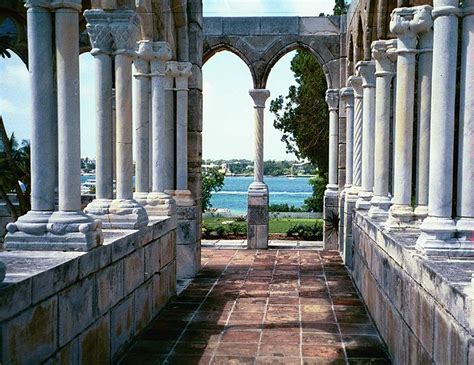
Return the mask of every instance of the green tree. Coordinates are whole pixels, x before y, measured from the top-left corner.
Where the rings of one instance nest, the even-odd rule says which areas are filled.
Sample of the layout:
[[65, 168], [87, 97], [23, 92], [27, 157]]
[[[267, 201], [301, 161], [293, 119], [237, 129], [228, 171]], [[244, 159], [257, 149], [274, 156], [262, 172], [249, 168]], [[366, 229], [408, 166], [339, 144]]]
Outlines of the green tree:
[[305, 51], [298, 50], [291, 63], [291, 69], [295, 76], [296, 86], [290, 86], [287, 97], [279, 96], [271, 102], [270, 110], [275, 116], [274, 127], [283, 132], [282, 140], [286, 145], [287, 152], [293, 153], [300, 159], [307, 158], [319, 168], [320, 173], [325, 174], [328, 169], [328, 144], [329, 138], [328, 109], [325, 100], [325, 93], [327, 89], [326, 79], [323, 70], [314, 56]]
[[348, 6], [348, 2], [347, 4], [346, 0], [335, 0], [335, 5], [333, 10], [334, 14], [335, 15], [339, 15], [346, 14], [347, 12]]
[[224, 174], [220, 172], [217, 168], [210, 168], [202, 172], [202, 213], [212, 207], [211, 200], [212, 192], [216, 192], [221, 190], [224, 184]]
[[304, 200], [304, 206], [308, 211], [317, 212], [322, 212], [323, 210], [324, 196], [324, 192], [326, 188], [327, 182], [327, 178], [324, 176], [318, 175], [308, 180], [313, 189], [313, 196], [309, 197]]

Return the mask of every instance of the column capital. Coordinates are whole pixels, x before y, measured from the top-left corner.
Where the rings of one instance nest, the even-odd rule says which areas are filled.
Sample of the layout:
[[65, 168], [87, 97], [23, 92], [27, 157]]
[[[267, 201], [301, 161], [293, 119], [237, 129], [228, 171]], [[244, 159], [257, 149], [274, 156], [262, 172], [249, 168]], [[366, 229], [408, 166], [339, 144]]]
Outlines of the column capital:
[[270, 97], [270, 91], [266, 89], [249, 89], [249, 94], [252, 98], [256, 107], [259, 108], [265, 108], [265, 104], [266, 100]]
[[[456, 16], [461, 17], [465, 11], [469, 9], [469, 5], [465, 3], [464, 8], [460, 8], [458, 5], [458, 1], [455, 1], [453, 6], [453, 0], [438, 0], [432, 11], [433, 19], [443, 16]], [[472, 7], [470, 11], [472, 12]], [[468, 5], [467, 9], [466, 5]]]
[[402, 41], [399, 45], [398, 53], [416, 53], [416, 37], [418, 33], [427, 32], [433, 27], [432, 7], [428, 5], [424, 5], [420, 6], [399, 8], [394, 9], [391, 15], [390, 27], [390, 31], [396, 35], [398, 39]]
[[326, 95], [325, 100], [329, 107], [329, 111], [338, 111], [339, 103], [339, 89], [329, 89], [326, 91]]
[[348, 84], [350, 84], [354, 91], [354, 94], [355, 98], [362, 98], [363, 96], [362, 77], [360, 76], [353, 75], [348, 78]]
[[91, 54], [94, 56], [101, 54], [112, 54], [113, 39], [110, 32], [109, 21], [109, 17], [106, 12], [100, 9], [93, 9], [91, 10], [87, 10], [83, 13], [87, 23], [86, 27], [92, 47]]
[[362, 78], [362, 87], [365, 88], [375, 88], [375, 62], [373, 61], [361, 61], [356, 64], [356, 68], [358, 72]]
[[192, 74], [192, 63], [188, 62], [169, 61], [168, 63], [167, 61], [167, 73], [176, 78], [189, 78]]
[[171, 60], [172, 56], [172, 51], [171, 47], [169, 43], [164, 41], [159, 41], [157, 42], [153, 42], [153, 56], [154, 60], [158, 61], [162, 61], [165, 62]]
[[340, 96], [341, 100], [345, 103], [346, 107], [354, 107], [354, 89], [351, 87], [345, 87], [340, 90]]
[[375, 77], [389, 76], [393, 76], [395, 74], [394, 65], [397, 59], [397, 55], [396, 51], [398, 42], [396, 38], [391, 40], [380, 40], [372, 42], [372, 56], [375, 61], [376, 70]]
[[128, 53], [134, 53], [137, 39], [139, 32], [139, 18], [135, 11], [129, 10], [117, 10], [110, 13], [110, 26], [111, 34], [113, 38], [115, 46], [115, 54]]

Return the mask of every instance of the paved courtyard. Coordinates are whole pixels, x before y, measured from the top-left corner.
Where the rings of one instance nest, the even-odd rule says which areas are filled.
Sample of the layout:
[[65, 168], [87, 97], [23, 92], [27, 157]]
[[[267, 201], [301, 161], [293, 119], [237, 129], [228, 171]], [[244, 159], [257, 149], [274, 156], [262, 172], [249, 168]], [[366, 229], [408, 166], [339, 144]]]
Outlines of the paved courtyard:
[[202, 248], [202, 269], [197, 278], [192, 281], [137, 340], [127, 355], [122, 359], [121, 364], [286, 364], [391, 364], [386, 351], [347, 273], [337, 252], [314, 250], [280, 250], [258, 251]]

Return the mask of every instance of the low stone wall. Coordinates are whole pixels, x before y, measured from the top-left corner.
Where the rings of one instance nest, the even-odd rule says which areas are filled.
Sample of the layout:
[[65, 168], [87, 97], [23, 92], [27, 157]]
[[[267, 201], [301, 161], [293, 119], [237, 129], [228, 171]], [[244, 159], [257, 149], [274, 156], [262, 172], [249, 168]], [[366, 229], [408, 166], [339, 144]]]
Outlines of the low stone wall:
[[353, 232], [354, 241], [353, 250], [353, 277], [383, 338], [386, 342], [395, 364], [474, 364], [474, 292], [471, 292], [470, 280], [474, 269], [474, 260], [464, 259], [433, 258], [429, 259], [420, 256], [414, 248], [418, 234], [386, 233], [379, 222], [367, 218], [366, 213], [357, 212], [354, 217]]
[[104, 230], [105, 244], [87, 252], [46, 252], [8, 251], [0, 252], [0, 258], [7, 266], [7, 275], [0, 287], [1, 364], [38, 364], [44, 362], [50, 364], [100, 364], [115, 363], [134, 337], [147, 326], [176, 292], [176, 217], [155, 221], [139, 231], [129, 230]]

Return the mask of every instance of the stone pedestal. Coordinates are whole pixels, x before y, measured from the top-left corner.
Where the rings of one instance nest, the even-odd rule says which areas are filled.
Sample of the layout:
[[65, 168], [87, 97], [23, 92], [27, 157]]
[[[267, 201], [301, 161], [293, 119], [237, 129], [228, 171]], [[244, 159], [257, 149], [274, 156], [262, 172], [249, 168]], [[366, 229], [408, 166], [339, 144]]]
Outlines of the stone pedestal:
[[264, 144], [264, 113], [265, 103], [270, 95], [269, 91], [265, 89], [253, 89], [248, 92], [254, 101], [255, 115], [255, 142], [254, 175], [254, 182], [249, 186], [248, 193], [248, 208], [247, 219], [248, 223], [247, 244], [249, 249], [264, 249], [268, 248], [268, 222], [269, 218], [268, 213], [269, 195], [267, 185], [263, 182], [264, 162], [263, 152]]
[[268, 230], [269, 216], [268, 212], [269, 196], [268, 188], [266, 184], [262, 182], [254, 182], [249, 186], [248, 193], [248, 206], [247, 215], [248, 225], [247, 244], [249, 249], [268, 249]]

